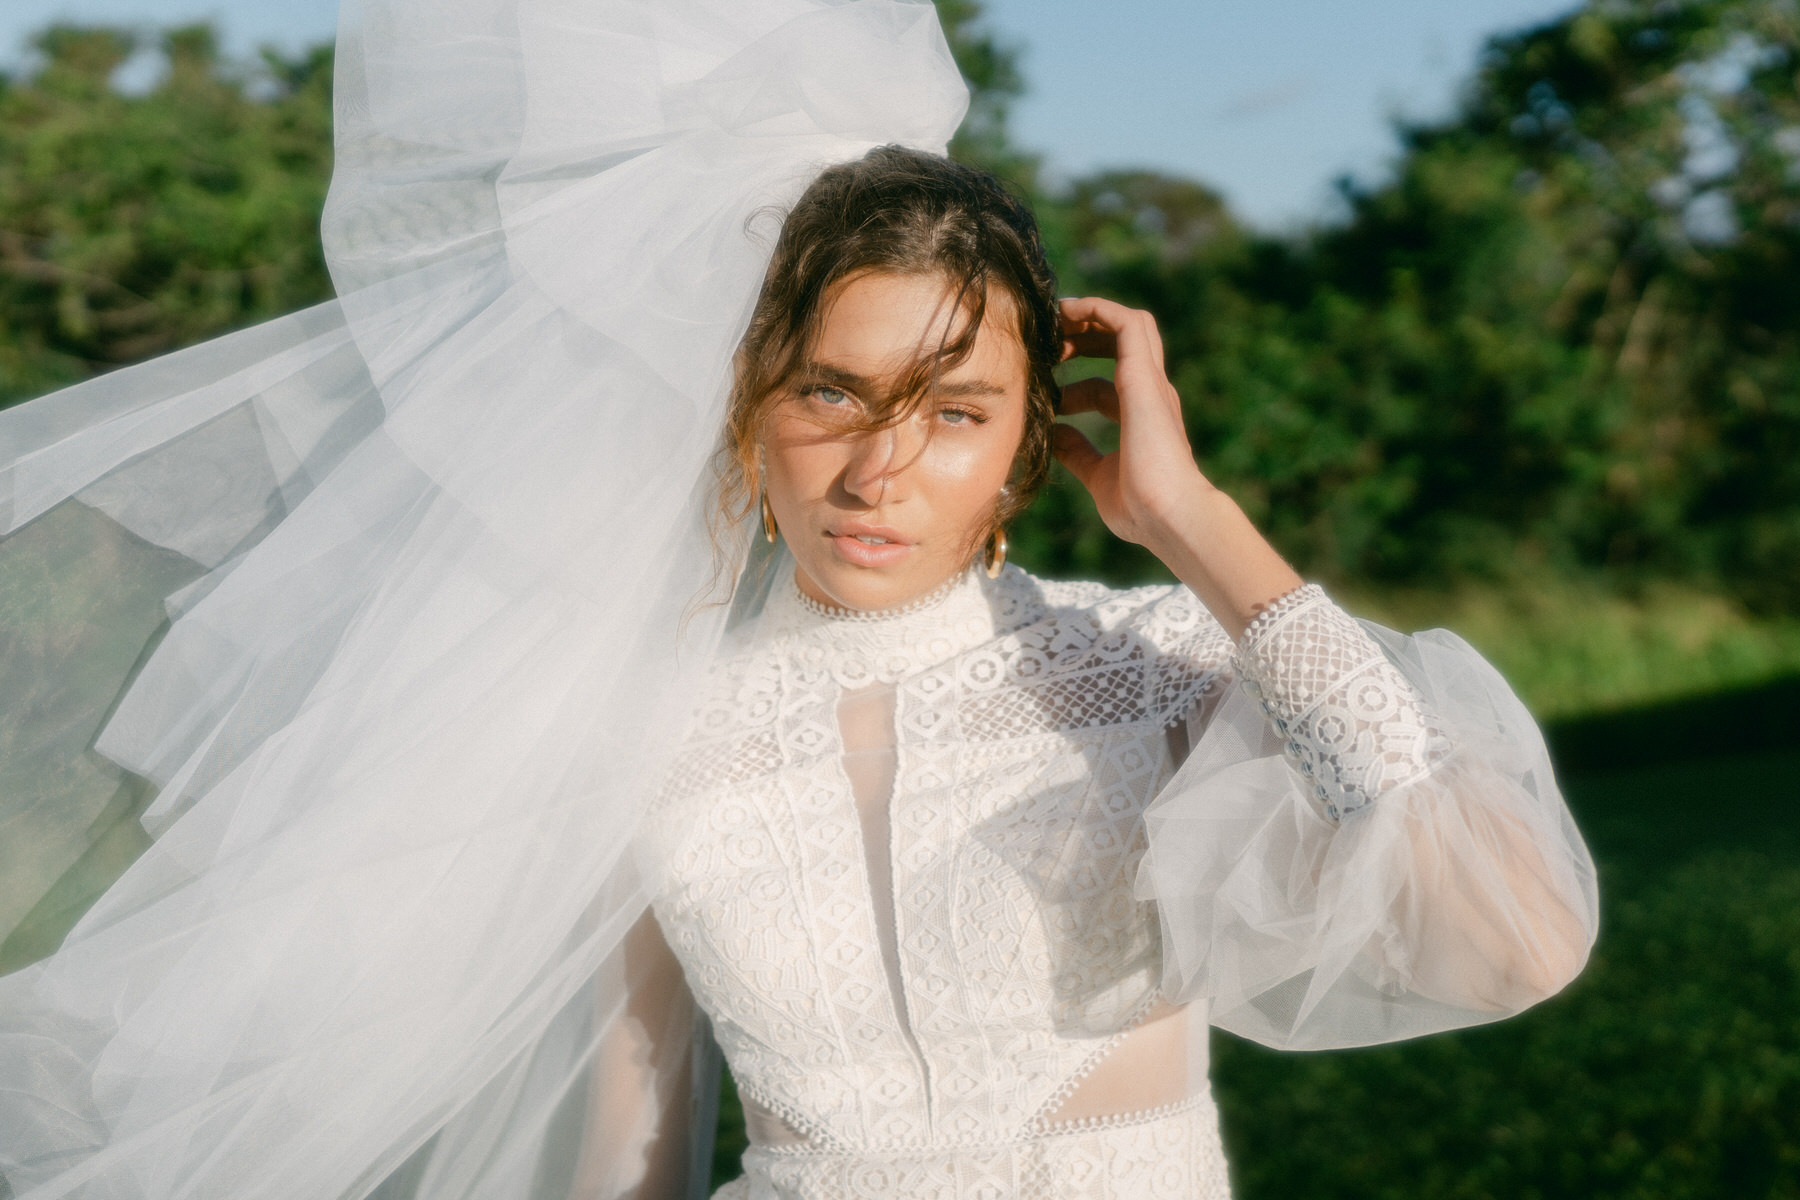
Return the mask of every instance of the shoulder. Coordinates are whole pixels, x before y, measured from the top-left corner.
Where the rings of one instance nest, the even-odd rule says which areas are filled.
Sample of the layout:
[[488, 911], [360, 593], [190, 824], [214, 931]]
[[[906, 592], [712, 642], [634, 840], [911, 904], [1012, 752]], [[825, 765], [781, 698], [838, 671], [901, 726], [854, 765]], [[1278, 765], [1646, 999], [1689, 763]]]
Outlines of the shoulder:
[[1043, 618], [1060, 625], [1085, 626], [1101, 637], [1109, 635], [1160, 655], [1207, 659], [1220, 663], [1229, 662], [1234, 645], [1228, 634], [1194, 593], [1179, 583], [1145, 585], [1119, 589], [1096, 581], [1063, 581], [1042, 579], [1019, 570], [1018, 586], [1035, 594], [1042, 607]]
[[1186, 715], [1202, 697], [1219, 687], [1230, 674], [1234, 641], [1193, 592], [1181, 584], [1159, 584], [1120, 589], [1099, 582], [1043, 580], [1020, 570], [1010, 583], [1023, 598], [1021, 620], [1001, 642], [1013, 645], [1013, 680], [1023, 686], [1112, 697], [1107, 723], [1148, 721], [1160, 727]]
[[691, 708], [687, 738], [691, 742], [733, 737], [771, 723], [775, 719], [782, 678], [781, 667], [766, 643], [754, 637], [750, 629], [736, 628], [723, 635], [699, 681]]

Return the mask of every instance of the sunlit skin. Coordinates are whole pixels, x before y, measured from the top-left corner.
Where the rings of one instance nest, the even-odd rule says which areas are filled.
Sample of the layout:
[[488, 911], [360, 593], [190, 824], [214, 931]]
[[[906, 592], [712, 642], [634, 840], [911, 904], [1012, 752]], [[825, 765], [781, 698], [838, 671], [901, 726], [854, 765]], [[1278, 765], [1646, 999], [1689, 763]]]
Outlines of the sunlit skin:
[[797, 564], [796, 581], [805, 595], [836, 607], [869, 610], [901, 605], [937, 587], [966, 566], [988, 528], [1025, 427], [1026, 364], [1006, 300], [991, 301], [971, 354], [941, 375], [937, 390], [900, 422], [875, 431], [843, 432], [843, 423], [887, 396], [915, 359], [968, 318], [955, 310], [941, 277], [882, 273], [851, 276], [829, 294], [820, 336], [795, 387], [773, 407], [763, 442], [764, 483], [778, 526]]
[[[938, 390], [903, 421], [877, 431], [843, 432], [843, 413], [884, 398], [921, 351], [958, 330], [967, 313], [954, 311], [942, 277], [870, 272], [849, 277], [833, 286], [807, 370], [773, 408], [761, 444], [765, 489], [781, 532], [796, 562], [796, 583], [807, 596], [831, 606], [861, 610], [890, 609], [928, 593], [965, 568], [985, 537], [1023, 432], [1027, 368], [1007, 297], [995, 292], [969, 357], [941, 377]], [[1096, 411], [1120, 423], [1120, 448], [1103, 456], [1073, 427], [1058, 427], [1053, 445], [1057, 456], [1092, 493], [1103, 520], [1114, 534], [1147, 547], [1204, 601], [1232, 636], [1237, 637], [1262, 606], [1302, 582], [1230, 499], [1204, 478], [1189, 449], [1177, 395], [1164, 370], [1160, 335], [1150, 314], [1096, 297], [1062, 300], [1063, 356], [1115, 357], [1114, 381], [1089, 380], [1064, 388], [1063, 412]]]

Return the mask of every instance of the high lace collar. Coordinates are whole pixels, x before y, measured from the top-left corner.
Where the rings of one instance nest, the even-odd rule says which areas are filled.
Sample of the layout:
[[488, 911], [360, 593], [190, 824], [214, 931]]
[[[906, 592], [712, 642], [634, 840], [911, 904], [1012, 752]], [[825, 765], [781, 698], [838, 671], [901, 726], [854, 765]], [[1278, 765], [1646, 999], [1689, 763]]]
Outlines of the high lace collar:
[[879, 610], [841, 610], [805, 597], [790, 572], [773, 590], [760, 622], [759, 633], [793, 656], [801, 668], [828, 672], [845, 690], [894, 682], [932, 667], [983, 644], [1019, 624], [1034, 592], [1030, 577], [1011, 565], [992, 581], [979, 568], [969, 568], [926, 595], [895, 608]]

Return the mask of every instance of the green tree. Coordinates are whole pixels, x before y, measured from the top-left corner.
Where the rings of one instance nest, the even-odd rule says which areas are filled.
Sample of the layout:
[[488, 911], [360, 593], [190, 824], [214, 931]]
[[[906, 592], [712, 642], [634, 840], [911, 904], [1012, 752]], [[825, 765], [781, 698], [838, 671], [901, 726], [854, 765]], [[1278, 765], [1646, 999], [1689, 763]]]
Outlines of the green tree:
[[330, 169], [331, 50], [323, 46], [293, 59], [267, 52], [255, 69], [237, 69], [220, 60], [211, 30], [201, 25], [172, 30], [162, 37], [167, 73], [147, 95], [122, 95], [109, 80], [135, 46], [131, 34], [57, 25], [34, 39], [45, 65], [30, 77], [0, 86], [0, 403], [10, 402], [322, 300], [331, 293], [319, 244], [318, 221]]
[[[1329, 577], [1421, 581], [1502, 576], [1520, 569], [1603, 573], [1621, 587], [1660, 577], [1724, 585], [1765, 610], [1800, 601], [1800, 290], [1791, 286], [1800, 242], [1800, 103], [1795, 9], [1783, 0], [1712, 0], [1695, 4], [1607, 3], [1493, 42], [1455, 120], [1401, 130], [1406, 150], [1390, 183], [1344, 189], [1349, 218], [1291, 241], [1238, 234], [1158, 241], [1159, 202], [1095, 179], [1058, 198], [1063, 274], [1159, 313], [1202, 462], [1308, 571]], [[1107, 573], [1124, 576], [1138, 567], [1129, 551], [1108, 551]], [[1029, 555], [1050, 539], [1034, 527], [1023, 541]]]

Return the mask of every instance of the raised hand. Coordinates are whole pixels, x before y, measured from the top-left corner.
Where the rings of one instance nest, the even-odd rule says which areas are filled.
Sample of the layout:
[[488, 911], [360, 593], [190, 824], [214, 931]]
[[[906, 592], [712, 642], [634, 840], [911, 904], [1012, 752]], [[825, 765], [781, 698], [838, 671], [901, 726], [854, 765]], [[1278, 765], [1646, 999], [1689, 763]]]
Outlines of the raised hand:
[[1062, 413], [1095, 411], [1120, 424], [1119, 449], [1103, 456], [1079, 430], [1063, 424], [1054, 433], [1053, 448], [1058, 458], [1092, 494], [1103, 521], [1116, 536], [1146, 546], [1204, 601], [1234, 639], [1262, 607], [1302, 582], [1230, 498], [1203, 477], [1187, 441], [1178, 393], [1167, 377], [1161, 335], [1151, 314], [1104, 299], [1087, 297], [1062, 300], [1063, 357], [1112, 357], [1116, 363], [1113, 381], [1095, 378], [1064, 387]]
[[1093, 378], [1063, 388], [1062, 414], [1096, 411], [1120, 425], [1120, 449], [1103, 456], [1078, 429], [1063, 424], [1056, 429], [1053, 445], [1058, 458], [1093, 495], [1101, 517], [1115, 536], [1149, 546], [1164, 526], [1191, 507], [1211, 487], [1198, 468], [1188, 445], [1178, 393], [1167, 377], [1160, 334], [1152, 314], [1100, 298], [1075, 298], [1062, 300], [1064, 360], [1078, 356], [1116, 359], [1115, 379]]

